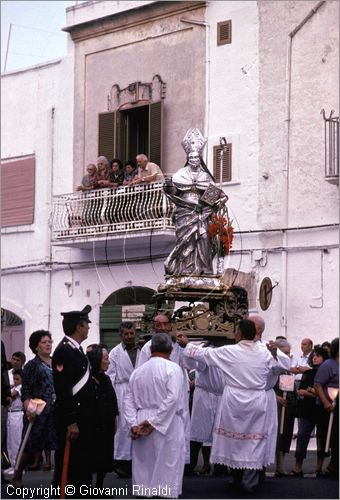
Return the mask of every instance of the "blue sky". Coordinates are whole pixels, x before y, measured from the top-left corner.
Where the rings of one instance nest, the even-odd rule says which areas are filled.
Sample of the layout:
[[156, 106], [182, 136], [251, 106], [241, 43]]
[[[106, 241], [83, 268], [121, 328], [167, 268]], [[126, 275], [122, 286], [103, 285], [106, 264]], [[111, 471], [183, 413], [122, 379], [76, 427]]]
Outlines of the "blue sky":
[[67, 34], [60, 30], [66, 25], [66, 8], [77, 3], [74, 1], [11, 1], [1, 0], [1, 71], [4, 71], [10, 24], [12, 24], [6, 67], [6, 71], [23, 68], [61, 57], [66, 54], [66, 46]]

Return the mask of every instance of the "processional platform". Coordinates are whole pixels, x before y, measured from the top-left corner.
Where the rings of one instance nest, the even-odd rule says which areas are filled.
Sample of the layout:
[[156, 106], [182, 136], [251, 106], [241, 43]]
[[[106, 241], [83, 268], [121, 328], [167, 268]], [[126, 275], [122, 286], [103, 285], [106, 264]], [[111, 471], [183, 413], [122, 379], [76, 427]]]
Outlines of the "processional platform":
[[[165, 283], [160, 285], [153, 298], [156, 310], [165, 310], [171, 314], [172, 334], [183, 333], [190, 338], [201, 338], [209, 340], [214, 340], [221, 344], [234, 342], [237, 324], [240, 320], [246, 318], [248, 311], [248, 299], [247, 292], [244, 288], [236, 286], [228, 287], [224, 284], [220, 276], [214, 275], [190, 276], [166, 277]], [[176, 303], [182, 303], [181, 307], [176, 307]]]

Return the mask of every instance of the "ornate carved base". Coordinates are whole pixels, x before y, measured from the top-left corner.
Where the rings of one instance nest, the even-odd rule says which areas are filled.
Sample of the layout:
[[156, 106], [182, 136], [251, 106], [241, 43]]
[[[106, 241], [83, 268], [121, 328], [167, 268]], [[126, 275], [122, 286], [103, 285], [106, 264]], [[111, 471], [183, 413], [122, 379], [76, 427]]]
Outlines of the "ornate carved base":
[[203, 290], [207, 291], [216, 290], [226, 291], [226, 287], [221, 279], [215, 275], [208, 275], [194, 276], [166, 276], [166, 280], [165, 284], [161, 284], [158, 288], [158, 292], [165, 292], [169, 290], [177, 291], [182, 290]]
[[[160, 285], [157, 292], [154, 296], [156, 310], [167, 308], [168, 312], [172, 314], [172, 329], [174, 333], [181, 332], [192, 338], [218, 339], [220, 344], [233, 342], [238, 321], [246, 317], [248, 313], [248, 301], [246, 289], [239, 287], [226, 287], [216, 276], [192, 277], [181, 276], [183, 277], [168, 277], [165, 284]], [[189, 306], [183, 306], [175, 310], [176, 302], [187, 302]]]

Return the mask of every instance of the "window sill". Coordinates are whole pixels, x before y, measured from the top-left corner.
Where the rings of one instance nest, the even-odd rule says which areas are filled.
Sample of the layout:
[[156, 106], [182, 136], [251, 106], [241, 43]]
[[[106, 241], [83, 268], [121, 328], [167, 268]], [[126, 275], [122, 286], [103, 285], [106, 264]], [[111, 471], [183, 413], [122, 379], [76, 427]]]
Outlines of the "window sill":
[[[224, 182], [222, 184], [223, 187], [226, 186], [240, 185], [241, 183], [241, 181], [239, 180], [230, 180], [232, 181]], [[216, 181], [216, 185], [219, 185], [219, 182]]]
[[8, 234], [23, 233], [34, 232], [33, 225], [23, 225], [21, 226], [15, 226], [3, 228], [1, 228], [1, 234]]

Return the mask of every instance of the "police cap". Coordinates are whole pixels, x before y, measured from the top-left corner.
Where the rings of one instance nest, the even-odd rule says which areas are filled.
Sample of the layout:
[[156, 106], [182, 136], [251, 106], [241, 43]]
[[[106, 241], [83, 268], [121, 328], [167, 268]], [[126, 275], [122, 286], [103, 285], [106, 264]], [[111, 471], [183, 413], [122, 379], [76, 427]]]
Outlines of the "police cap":
[[65, 320], [73, 322], [84, 321], [91, 323], [90, 319], [89, 319], [88, 315], [92, 309], [90, 305], [86, 305], [83, 309], [82, 311], [61, 312], [61, 314]]

